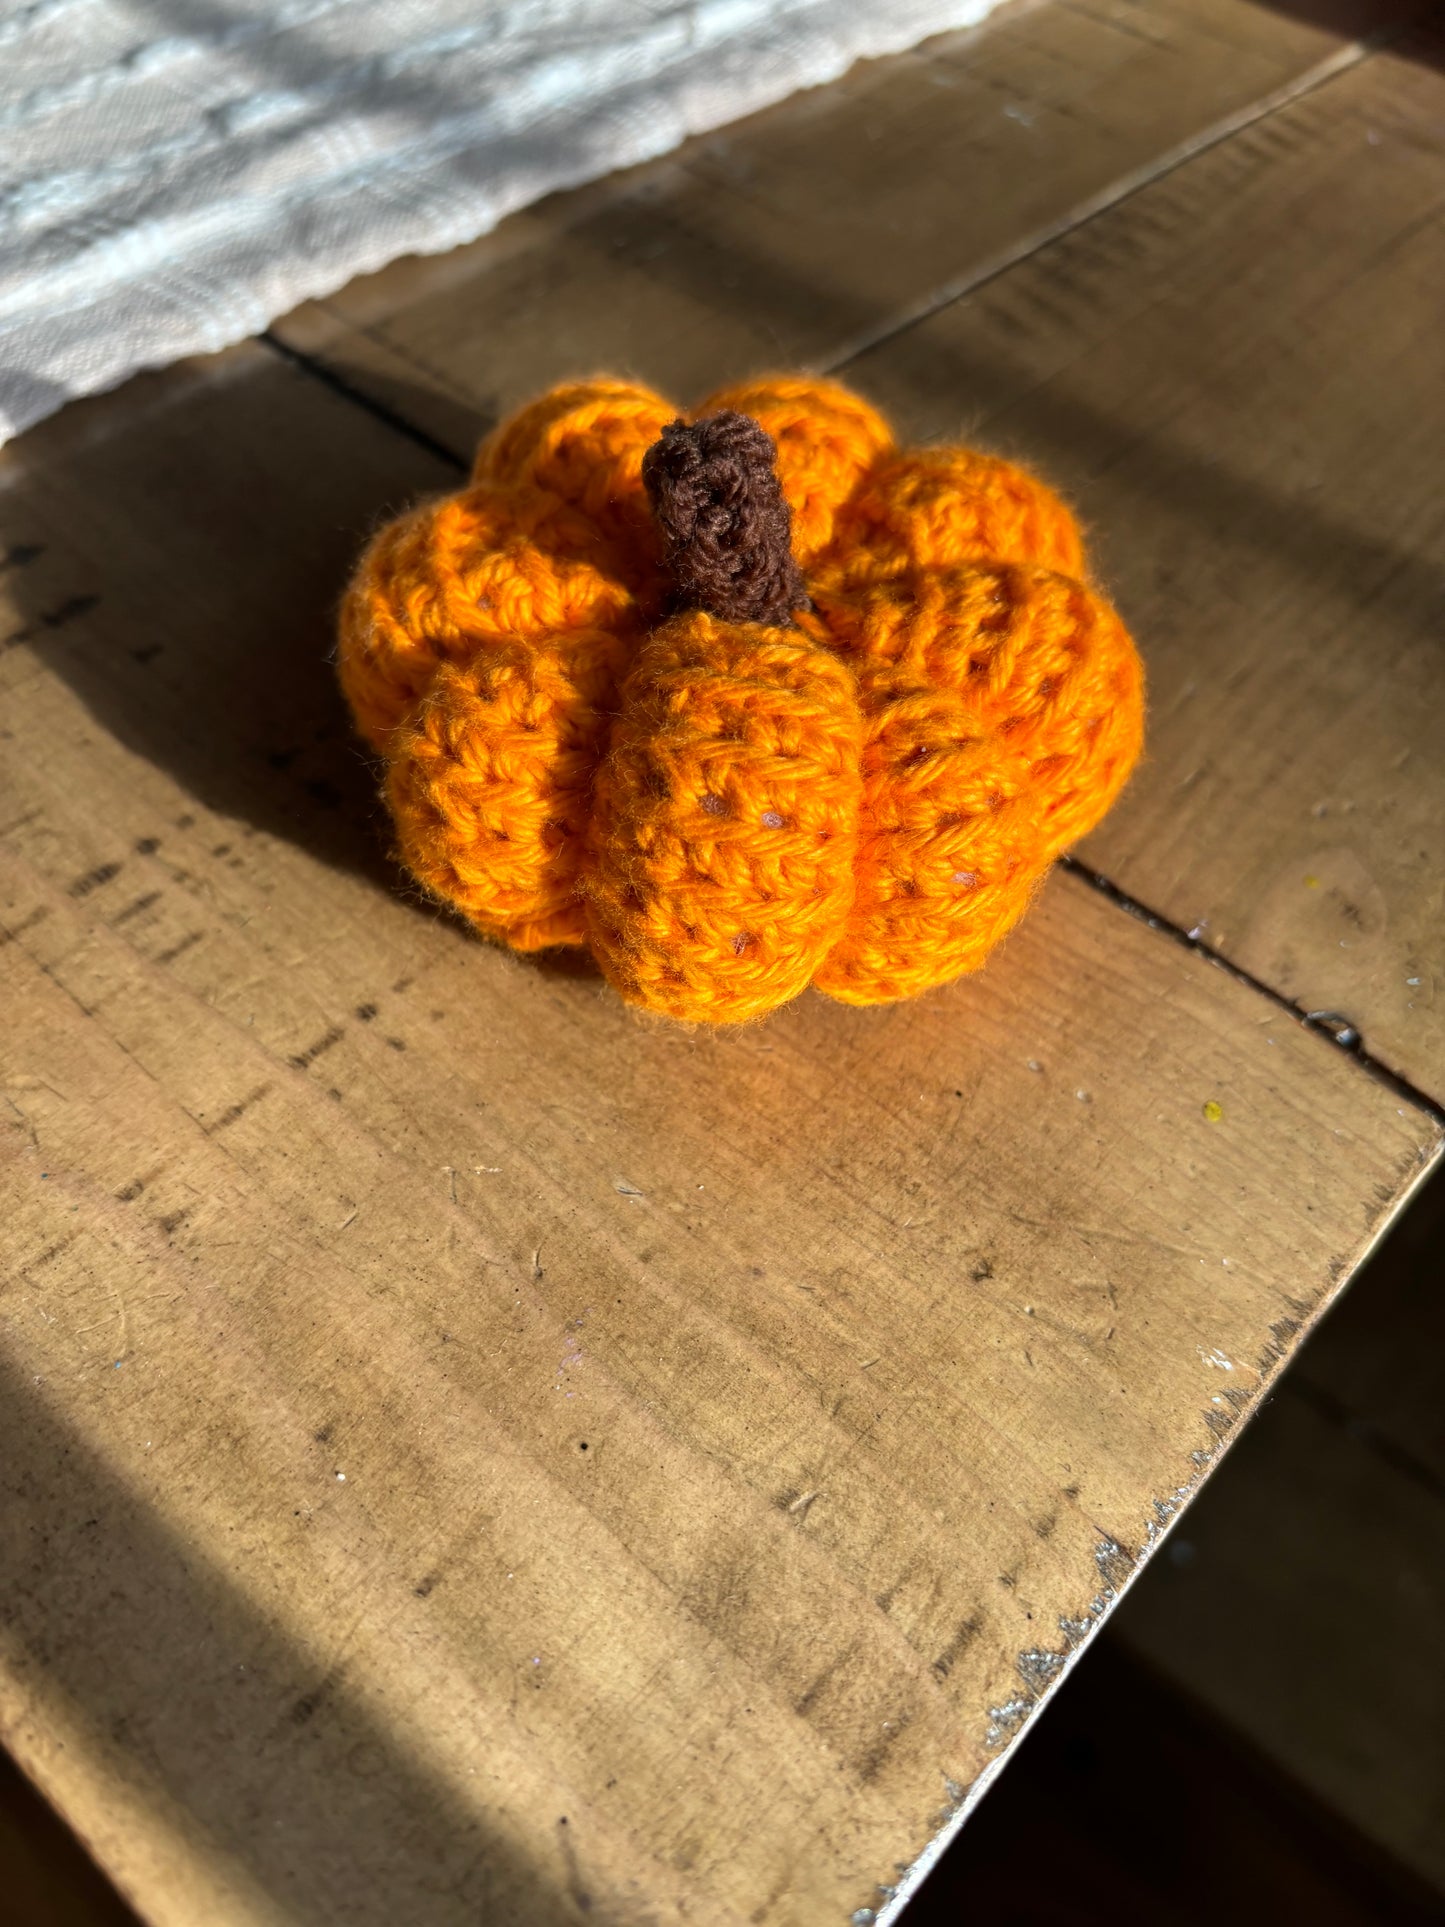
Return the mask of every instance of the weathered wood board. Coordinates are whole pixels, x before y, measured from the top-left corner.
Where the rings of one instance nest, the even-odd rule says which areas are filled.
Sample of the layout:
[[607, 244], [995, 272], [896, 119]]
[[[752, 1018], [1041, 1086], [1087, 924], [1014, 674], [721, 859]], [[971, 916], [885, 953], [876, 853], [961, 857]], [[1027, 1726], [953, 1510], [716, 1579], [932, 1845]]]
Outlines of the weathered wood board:
[[538, 204], [472, 246], [429, 260], [404, 260], [278, 322], [274, 333], [468, 458], [482, 427], [560, 375], [606, 367], [636, 372], [686, 401], [764, 365], [828, 365], [1070, 226], [1091, 207], [1128, 194], [1139, 181], [1361, 56], [1349, 33], [1409, 12], [1409, 0], [1341, 7], [1330, 27], [1237, 0], [1104, 0], [1009, 9], [974, 32], [937, 38], [914, 54], [860, 65], [849, 77], [686, 145], [675, 156]]
[[1445, 978], [1442, 974], [1445, 666], [1445, 520], [1438, 483], [1445, 399], [1439, 320], [1445, 307], [1445, 36], [1437, 24], [1355, 66], [1047, 247], [995, 282], [867, 354], [846, 371], [924, 437], [970, 432], [989, 444], [1028, 452], [1075, 494], [1095, 530], [1103, 568], [1147, 651], [1152, 693], [1150, 757], [1120, 809], [1089, 842], [1084, 853], [1118, 885], [1298, 1003], [1358, 1029], [1369, 1051], [1437, 1098], [1445, 1097]]
[[346, 735], [324, 660], [336, 585], [362, 530], [399, 497], [448, 477], [404, 436], [256, 348], [76, 408], [20, 443], [0, 466], [5, 649], [0, 654], [0, 883], [6, 1244], [0, 1458], [0, 1734], [158, 1927], [267, 1922], [864, 1922], [1003, 1754], [1439, 1143], [1437, 1121], [1219, 966], [1062, 875], [984, 977], [911, 1006], [859, 1013], [810, 997], [762, 1028], [713, 1037], [637, 1023], [586, 972], [503, 957], [409, 898], [383, 863], [370, 775]]
[[678, 158], [549, 203], [440, 262], [404, 262], [290, 318], [277, 333], [457, 452], [489, 421], [549, 380], [604, 363], [632, 369], [685, 398], [765, 362], [838, 366], [921, 438], [974, 436], [1039, 462], [1073, 492], [1096, 529], [1103, 572], [1138, 628], [1155, 690], [1150, 764], [1087, 853], [1117, 885], [1299, 1004], [1363, 1035], [1367, 1050], [1438, 1100], [1445, 1099], [1445, 988], [1433, 939], [1445, 914], [1445, 769], [1437, 752], [1445, 679], [1438, 634], [1445, 546], [1434, 468], [1445, 416], [1437, 339], [1445, 294], [1445, 39], [1429, 11], [1409, 4], [1336, 9], [1330, 28], [1238, 0], [1182, 0], [1158, 9], [1118, 1], [1099, 10], [1049, 4], [890, 62], [689, 146]]

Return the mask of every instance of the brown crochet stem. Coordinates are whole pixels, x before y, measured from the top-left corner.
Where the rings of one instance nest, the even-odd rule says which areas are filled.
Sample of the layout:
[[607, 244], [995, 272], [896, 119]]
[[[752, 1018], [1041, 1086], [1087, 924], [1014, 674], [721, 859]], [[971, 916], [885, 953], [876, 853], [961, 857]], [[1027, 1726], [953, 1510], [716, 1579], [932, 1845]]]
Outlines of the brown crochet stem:
[[724, 621], [788, 626], [793, 611], [808, 604], [802, 576], [791, 551], [791, 515], [775, 472], [776, 444], [758, 422], [736, 411], [723, 411], [689, 425], [679, 419], [670, 424], [644, 455], [642, 475], [664, 538], [665, 559], [676, 583], [675, 607], [700, 609]]

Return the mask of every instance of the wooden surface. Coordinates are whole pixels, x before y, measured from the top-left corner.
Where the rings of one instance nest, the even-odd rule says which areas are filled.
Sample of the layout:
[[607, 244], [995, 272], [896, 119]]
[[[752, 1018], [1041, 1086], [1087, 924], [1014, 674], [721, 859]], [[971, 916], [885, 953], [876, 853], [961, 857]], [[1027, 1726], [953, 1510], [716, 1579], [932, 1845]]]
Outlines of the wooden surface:
[[[325, 659], [336, 590], [365, 528], [416, 491], [451, 484], [442, 444], [504, 396], [612, 351], [612, 315], [640, 372], [690, 390], [763, 352], [712, 292], [728, 259], [767, 333], [800, 285], [749, 260], [715, 170], [746, 152], [749, 130], [627, 182], [556, 203], [443, 264], [410, 265], [281, 330], [291, 353], [323, 349], [352, 396], [262, 346], [132, 384], [27, 436], [1, 464], [0, 901], [6, 1197], [0, 1733], [151, 1922], [813, 1922], [869, 1919], [1006, 1751], [1441, 1142], [1437, 1113], [1284, 1009], [1278, 998], [1066, 873], [984, 977], [911, 1006], [862, 1014], [809, 998], [758, 1030], [712, 1038], [639, 1025], [585, 972], [490, 952], [417, 902], [388, 868], [371, 775], [348, 737]], [[956, 166], [897, 255], [898, 298], [920, 303], [931, 232], [949, 285], [1013, 251], [990, 300], [1051, 255], [1027, 239], [1111, 201], [1082, 234], [1145, 204], [1150, 161], [1235, 203], [1261, 143], [1294, 94], [1348, 102], [1387, 56], [1291, 18], [1219, 1], [1166, 10], [1041, 8], [936, 57], [915, 56], [800, 103], [814, 136], [761, 116], [776, 205], [797, 215], [876, 89], [906, 132], [925, 98], [954, 99]], [[972, 76], [1016, 63], [1058, 107], [1053, 173], [1003, 168]], [[655, 293], [678, 227], [646, 211], [657, 181], [717, 218], [689, 329]], [[1166, 709], [1182, 634], [1131, 606], [1163, 701], [1150, 773], [1160, 838], [1188, 842]], [[1289, 626], [1264, 590], [1203, 640], [1226, 681]], [[1397, 649], [1406, 811], [1440, 779], [1416, 724], [1423, 671]], [[833, 262], [799, 269], [847, 340], [862, 209]], [[959, 237], [957, 183], [987, 167], [1012, 209]], [[1440, 901], [1407, 864], [1394, 913], [1421, 942]], [[620, 205], [648, 268], [587, 241]], [[1391, 68], [1408, 123], [1437, 76], [1425, 63]], [[1110, 559], [1141, 541], [1165, 496], [1110, 534]], [[868, 360], [905, 384], [903, 332]], [[1293, 780], [1282, 717], [1269, 740], [1276, 781]], [[1395, 633], [1370, 607], [1355, 616], [1378, 653]], [[779, 331], [767, 358], [823, 352]], [[1107, 48], [1088, 93], [1079, 44]], [[1241, 721], [1210, 705], [1210, 743]], [[1319, 699], [1302, 656], [1289, 688]]]
[[289, 319], [277, 334], [460, 453], [488, 422], [565, 369], [625, 366], [684, 398], [767, 361], [838, 368], [920, 439], [973, 437], [1043, 464], [1099, 529], [1102, 570], [1145, 643], [1155, 687], [1150, 765], [1085, 853], [1119, 886], [1297, 1003], [1356, 1033], [1385, 1064], [1445, 1102], [1445, 980], [1431, 939], [1445, 915], [1445, 875], [1435, 847], [1445, 812], [1445, 769], [1434, 751], [1445, 694], [1437, 605], [1445, 587], [1445, 531], [1435, 481], [1441, 424], [1438, 319], [1445, 306], [1445, 166], [1439, 18], [1412, 4], [1319, 8], [1337, 27], [1235, 0], [1044, 6], [890, 62], [687, 147], [679, 159], [564, 197], [439, 262], [407, 261]]
[[1438, 938], [1445, 909], [1445, 760], [1438, 754], [1445, 703], [1445, 518], [1435, 481], [1444, 411], [1439, 319], [1445, 311], [1445, 37], [1438, 22], [1335, 77], [1037, 253], [986, 289], [891, 339], [845, 371], [924, 438], [970, 431], [992, 445], [1029, 451], [1081, 502], [1098, 531], [1104, 570], [1149, 650], [1153, 730], [1147, 767], [1084, 854], [1116, 884], [1308, 1010], [1355, 1028], [1369, 1051], [1439, 1100], [1445, 1097], [1445, 981]]
[[[914, 53], [859, 66], [849, 77], [686, 145], [674, 156], [541, 203], [475, 244], [431, 260], [406, 259], [278, 322], [273, 333], [468, 459], [480, 431], [566, 369], [628, 369], [689, 400], [763, 365], [832, 365], [1037, 248], [1196, 150], [1202, 150], [1364, 57], [1364, 46], [1345, 32], [1234, 0], [1097, 0], [1009, 8], [979, 31], [938, 38]], [[1386, 31], [1411, 0], [1333, 8], [1350, 24]]]

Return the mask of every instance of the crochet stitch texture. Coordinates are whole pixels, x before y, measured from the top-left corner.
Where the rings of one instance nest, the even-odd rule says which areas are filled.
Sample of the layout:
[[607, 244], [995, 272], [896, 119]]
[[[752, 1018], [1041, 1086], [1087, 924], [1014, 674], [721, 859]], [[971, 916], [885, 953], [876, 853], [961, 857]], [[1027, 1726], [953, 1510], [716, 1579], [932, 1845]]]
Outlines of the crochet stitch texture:
[[469, 485], [384, 527], [361, 559], [342, 607], [338, 672], [360, 731], [382, 756], [401, 860], [485, 935], [519, 950], [585, 944], [625, 1000], [679, 1019], [728, 1023], [762, 1015], [812, 984], [841, 1001], [867, 1005], [909, 996], [976, 968], [1022, 913], [1051, 862], [1101, 818], [1127, 779], [1142, 744], [1143, 676], [1119, 616], [1087, 581], [1078, 525], [1056, 494], [1019, 466], [963, 447], [899, 451], [882, 416], [839, 383], [773, 376], [714, 394], [688, 423], [647, 388], [611, 378], [562, 385], [524, 408], [482, 443]]

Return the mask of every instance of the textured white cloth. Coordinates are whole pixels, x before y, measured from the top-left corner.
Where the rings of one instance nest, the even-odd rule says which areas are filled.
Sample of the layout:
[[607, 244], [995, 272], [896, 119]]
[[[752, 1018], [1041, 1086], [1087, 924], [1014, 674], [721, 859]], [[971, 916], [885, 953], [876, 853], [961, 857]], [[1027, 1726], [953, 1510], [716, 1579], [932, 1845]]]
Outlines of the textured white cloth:
[[541, 194], [662, 153], [685, 138], [842, 73], [856, 58], [900, 50], [933, 32], [976, 22], [997, 0], [0, 0], [0, 441], [78, 395], [108, 387], [137, 369], [223, 346], [261, 330], [276, 316], [406, 252], [437, 252], [474, 238]]

